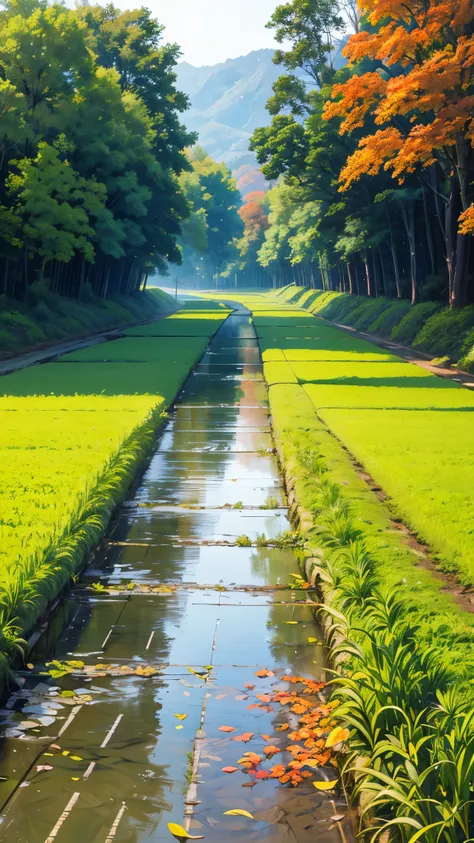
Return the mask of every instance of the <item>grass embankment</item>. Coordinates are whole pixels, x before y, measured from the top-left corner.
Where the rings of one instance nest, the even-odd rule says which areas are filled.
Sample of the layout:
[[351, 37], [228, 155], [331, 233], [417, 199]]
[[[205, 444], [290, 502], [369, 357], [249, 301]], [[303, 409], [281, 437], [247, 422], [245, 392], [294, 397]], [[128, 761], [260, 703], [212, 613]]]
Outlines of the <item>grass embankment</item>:
[[151, 318], [176, 310], [176, 302], [171, 296], [159, 289], [151, 289], [134, 296], [119, 296], [112, 299], [100, 299], [90, 296], [81, 302], [51, 293], [45, 285], [33, 284], [29, 289], [25, 300], [21, 302], [0, 295], [0, 359], [6, 359], [26, 351], [53, 343], [70, 340], [113, 328]]
[[[387, 506], [371, 491], [345, 451], [320, 418], [303, 382], [291, 378], [298, 370], [292, 358], [293, 352], [325, 353], [312, 364], [318, 372], [311, 387], [353, 389], [353, 371], [347, 388], [340, 371], [340, 359], [331, 360], [332, 352], [350, 353], [353, 339], [343, 334], [338, 347], [337, 331], [320, 323], [316, 334], [306, 316], [288, 311], [272, 313], [261, 297], [245, 297], [244, 302], [252, 309], [266, 364], [274, 434], [290, 491], [290, 500], [297, 505], [307, 539], [307, 574], [318, 582], [325, 601], [328, 639], [335, 658], [344, 658], [335, 687], [341, 725], [350, 727], [350, 738], [343, 773], [364, 819], [369, 821], [372, 840], [388, 829], [403, 843], [446, 841], [457, 843], [472, 837], [471, 789], [474, 782], [474, 722], [472, 685], [474, 616], [459, 609], [429, 572], [418, 565], [416, 557], [393, 526]], [[376, 425], [392, 427], [392, 382], [383, 418], [377, 410]], [[408, 365], [371, 359], [366, 365], [370, 382], [376, 375], [372, 368]], [[400, 389], [425, 389], [411, 370]], [[382, 378], [368, 388], [385, 390]], [[420, 419], [425, 411], [415, 408], [411, 413]], [[417, 473], [411, 464], [405, 468], [410, 477]], [[437, 480], [432, 464], [430, 483]], [[365, 353], [358, 343], [355, 356]], [[282, 381], [278, 382], [277, 367], [281, 367]], [[444, 521], [445, 532], [450, 532], [450, 522]], [[378, 354], [370, 344], [366, 353]], [[367, 439], [375, 434], [371, 427]]]
[[163, 413], [206, 348], [208, 341], [228, 313], [220, 307], [211, 311], [185, 309], [173, 317], [143, 326], [147, 335], [131, 335], [63, 356], [55, 362], [24, 369], [0, 378], [0, 423], [2, 430], [0, 449], [0, 636], [1, 679], [6, 674], [17, 637], [30, 628], [50, 600], [78, 569], [105, 529], [115, 506], [122, 501], [140, 463], [150, 450]]
[[292, 285], [278, 291], [277, 295], [284, 300], [306, 309], [313, 314], [338, 323], [352, 327], [359, 331], [372, 333], [411, 347], [430, 355], [444, 365], [455, 364], [465, 371], [474, 372], [474, 305], [453, 311], [438, 302], [426, 302], [413, 306], [406, 300], [398, 300], [382, 297], [373, 299], [335, 292], [322, 292]]

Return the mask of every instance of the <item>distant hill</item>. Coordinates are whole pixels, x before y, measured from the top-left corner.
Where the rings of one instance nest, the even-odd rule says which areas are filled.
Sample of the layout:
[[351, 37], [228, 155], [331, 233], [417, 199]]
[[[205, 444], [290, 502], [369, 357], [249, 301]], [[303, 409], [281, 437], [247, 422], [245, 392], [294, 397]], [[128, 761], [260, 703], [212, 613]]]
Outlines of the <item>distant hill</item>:
[[241, 57], [213, 66], [195, 67], [183, 61], [177, 68], [177, 86], [190, 96], [191, 107], [184, 117], [189, 129], [199, 132], [199, 141], [211, 156], [220, 161], [224, 161], [235, 174], [244, 193], [256, 189], [260, 189], [267, 184], [259, 172], [255, 156], [248, 150], [249, 140], [255, 128], [269, 123], [270, 117], [265, 107], [272, 92], [272, 86], [282, 71], [273, 63], [273, 49], [262, 49]]
[[[272, 86], [285, 69], [273, 63], [274, 50], [270, 49], [261, 49], [214, 66], [195, 67], [185, 61], [177, 65], [177, 87], [189, 95], [192, 107], [185, 115], [185, 121], [189, 129], [199, 132], [199, 142], [212, 157], [227, 164], [236, 177], [242, 194], [255, 190], [267, 189], [269, 185], [260, 172], [255, 156], [248, 149], [250, 138], [256, 128], [269, 124], [271, 118], [266, 109], [266, 104], [272, 93]], [[345, 63], [341, 50], [347, 38], [337, 44], [333, 59], [336, 68], [342, 67]]]

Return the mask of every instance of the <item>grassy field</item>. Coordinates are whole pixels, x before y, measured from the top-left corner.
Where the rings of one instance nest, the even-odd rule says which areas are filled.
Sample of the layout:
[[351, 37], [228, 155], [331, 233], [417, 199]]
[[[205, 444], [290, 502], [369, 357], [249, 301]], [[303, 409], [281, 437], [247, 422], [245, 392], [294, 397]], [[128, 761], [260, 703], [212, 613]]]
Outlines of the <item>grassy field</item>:
[[30, 286], [25, 300], [21, 302], [0, 295], [0, 359], [4, 359], [36, 347], [84, 336], [94, 333], [126, 325], [130, 323], [164, 315], [176, 309], [176, 301], [162, 290], [155, 289], [133, 296], [123, 296], [112, 299], [97, 299], [93, 297], [81, 302], [51, 293], [47, 286], [38, 283]]
[[[275, 298], [271, 295], [239, 297], [251, 311], [262, 350], [274, 429], [286, 463], [300, 479], [298, 499], [309, 510], [314, 510], [318, 492], [312, 489], [297, 458], [299, 450], [313, 446], [327, 463], [330, 476], [342, 487], [354, 513], [357, 529], [361, 529], [376, 559], [381, 580], [391, 586], [402, 583], [408, 610], [417, 614], [426, 647], [435, 638], [463, 676], [467, 665], [474, 667], [473, 643], [474, 617], [456, 606], [431, 573], [418, 564], [418, 557], [393, 526], [390, 517], [395, 513], [419, 533], [443, 567], [455, 572], [466, 584], [474, 580], [474, 425], [474, 393], [400, 359], [317, 319], [305, 330], [310, 339], [293, 339], [293, 320], [300, 315], [291, 304], [288, 311], [274, 306]], [[379, 500], [357, 473], [341, 442], [350, 450], [390, 497], [388, 505]]]
[[[15, 640], [38, 616], [45, 604], [72, 575], [106, 527], [113, 509], [124, 497], [138, 466], [149, 451], [162, 416], [228, 311], [218, 308], [208, 312], [198, 308], [194, 311], [188, 308], [182, 319], [173, 319], [183, 335], [163, 335], [164, 339], [138, 336], [96, 345], [49, 363], [20, 370], [0, 378], [0, 423], [2, 431], [0, 451], [0, 667], [6, 672]], [[159, 332], [169, 320], [161, 320], [155, 326]]]
[[452, 310], [435, 301], [430, 301], [411, 306], [409, 301], [380, 297], [373, 299], [335, 292], [323, 292], [292, 285], [280, 290], [275, 298], [289, 303], [292, 308], [299, 306], [318, 316], [352, 327], [359, 331], [373, 333], [416, 348], [436, 358], [446, 358], [447, 362], [456, 363], [467, 372], [474, 372], [474, 305]]

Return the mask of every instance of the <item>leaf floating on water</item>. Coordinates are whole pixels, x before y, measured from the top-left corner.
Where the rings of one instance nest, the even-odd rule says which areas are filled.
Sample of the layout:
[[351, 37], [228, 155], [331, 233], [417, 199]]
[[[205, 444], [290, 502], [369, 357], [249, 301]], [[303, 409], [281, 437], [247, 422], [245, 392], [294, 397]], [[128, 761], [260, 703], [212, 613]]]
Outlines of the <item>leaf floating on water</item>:
[[236, 731], [235, 727], [232, 727], [224, 725], [224, 726], [219, 727], [219, 730], [223, 732], [228, 733], [235, 731]]
[[176, 728], [176, 730], [182, 730], [184, 727], [182, 725], [178, 725], [174, 728]]
[[348, 740], [350, 733], [349, 729], [338, 726], [330, 732], [327, 739], [325, 744], [326, 748], [329, 748]]
[[281, 752], [280, 748], [273, 745], [269, 745], [264, 748], [264, 753], [267, 757], [271, 757]]
[[282, 732], [287, 730], [289, 729], [289, 725], [288, 723], [284, 723], [277, 726], [275, 727], [276, 731]]
[[251, 691], [255, 689], [256, 686], [254, 684], [250, 683], [244, 683], [244, 687]]
[[255, 787], [257, 783], [255, 782], [247, 782], [241, 785], [241, 786], [245, 788], [251, 788]]
[[223, 815], [238, 816], [242, 816], [247, 817], [251, 819], [254, 819], [253, 815], [248, 812], [248, 811], [241, 809], [232, 809], [223, 813], [225, 814]]
[[230, 766], [229, 766], [222, 768], [222, 772], [229, 774], [231, 774], [238, 771], [238, 768]]
[[33, 670], [34, 668], [34, 664], [30, 663], [27, 663], [26, 666], [29, 670]]
[[84, 759], [80, 756], [75, 755], [71, 755], [70, 758], [71, 760], [76, 761], [81, 761]]
[[247, 694], [240, 694], [235, 696], [235, 700], [238, 701], [245, 701], [249, 698]]
[[219, 694], [215, 696], [215, 699], [218, 700], [225, 698], [228, 695], [226, 694]]
[[64, 750], [62, 753], [63, 756], [68, 756], [70, 753], [70, 751], [68, 750]]
[[187, 670], [192, 674], [202, 679], [206, 679], [209, 675], [209, 670], [207, 669], [203, 670], [199, 670], [197, 671], [190, 667], [187, 667]]
[[256, 671], [254, 675], [260, 678], [264, 678], [266, 677], [270, 678], [275, 676], [274, 672], [270, 670], [266, 669], [261, 669], [263, 670]]
[[176, 713], [175, 712], [174, 717], [181, 721], [187, 718], [189, 716], [186, 714]]
[[38, 765], [36, 769], [37, 769], [37, 772], [49, 771], [53, 770], [53, 766], [49, 765]]
[[298, 621], [286, 621], [285, 623], [288, 625], [297, 625], [298, 623]]
[[78, 777], [71, 777], [71, 780], [76, 782], [81, 780], [80, 779], [79, 777]]
[[240, 741], [245, 743], [249, 742], [254, 735], [254, 733], [248, 732], [246, 732], [239, 736], [235, 736], [231, 739], [235, 741]]
[[312, 637], [308, 637], [308, 643], [312, 644], [314, 643], [318, 643], [318, 640], [316, 638]]
[[256, 778], [259, 779], [266, 779], [270, 777], [270, 775], [268, 771], [264, 770], [260, 770], [260, 771], [256, 773]]
[[320, 780], [322, 781], [314, 781], [313, 786], [318, 790], [325, 791], [334, 789], [338, 783], [338, 779], [331, 781]]
[[198, 836], [194, 836], [189, 834], [183, 827], [175, 823], [168, 823], [168, 828], [170, 832], [178, 841], [182, 840], [195, 839], [205, 839], [202, 835]]
[[185, 691], [184, 694], [184, 696], [190, 697], [191, 696], [190, 693], [191, 692]]

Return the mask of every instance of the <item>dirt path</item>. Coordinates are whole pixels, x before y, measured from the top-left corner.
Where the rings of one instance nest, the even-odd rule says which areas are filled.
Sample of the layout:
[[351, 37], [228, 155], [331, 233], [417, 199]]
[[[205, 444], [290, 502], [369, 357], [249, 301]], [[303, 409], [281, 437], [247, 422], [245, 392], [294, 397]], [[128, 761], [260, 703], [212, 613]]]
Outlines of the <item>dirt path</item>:
[[[29, 843], [138, 843], [173, 840], [166, 824], [175, 822], [215, 843], [227, 840], [284, 843], [345, 843], [351, 835], [345, 807], [337, 795], [318, 792], [307, 779], [296, 790], [263, 773], [284, 756], [266, 760], [265, 746], [282, 746], [281, 725], [296, 727], [299, 719], [283, 705], [271, 704], [276, 696], [294, 687], [281, 677], [290, 674], [318, 680], [324, 679], [324, 652], [305, 591], [290, 590], [286, 585], [297, 566], [293, 549], [255, 546], [259, 534], [274, 538], [289, 528], [281, 480], [273, 452], [260, 356], [254, 331], [246, 313], [234, 313], [222, 327], [185, 386], [136, 495], [122, 509], [101, 552], [39, 640], [19, 692], [13, 695], [2, 712], [0, 841]], [[262, 754], [261, 777], [236, 763], [246, 750]], [[333, 767], [319, 767], [311, 778], [333, 780]], [[247, 810], [253, 817], [223, 815], [229, 809]], [[58, 660], [51, 676], [45, 663], [53, 657]], [[232, 738], [251, 732], [247, 743]], [[236, 541], [245, 534], [247, 547]]]

